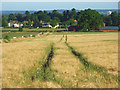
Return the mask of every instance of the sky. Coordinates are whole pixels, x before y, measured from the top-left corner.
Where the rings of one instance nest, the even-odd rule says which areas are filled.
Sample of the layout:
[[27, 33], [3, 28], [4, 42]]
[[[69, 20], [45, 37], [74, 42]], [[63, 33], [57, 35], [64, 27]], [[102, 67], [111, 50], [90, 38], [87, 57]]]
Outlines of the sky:
[[[114, 2], [7, 2], [11, 0], [4, 0], [3, 0], [2, 5], [2, 9], [3, 11], [12, 10], [22, 10], [20, 11], [25, 10], [46, 10], [61, 9], [66, 9], [71, 10], [69, 9], [75, 8], [79, 10], [88, 9], [88, 8], [95, 9], [117, 9], [118, 7], [118, 2], [116, 2], [118, 0], [113, 0], [111, 1], [116, 1]], [[70, 0], [68, 1], [72, 1], [74, 0]], [[106, 0], [108, 1], [110, 1], [110, 0]], [[23, 0], [26, 1], [28, 0]], [[46, 1], [48, 0], [44, 0]], [[94, 1], [96, 0], [92, 0]], [[105, 1], [107, 1], [105, 0], [103, 0]], [[12, 0], [13, 1], [15, 0]]]
[[120, 1], [120, 0], [0, 0], [3, 2], [116, 2]]

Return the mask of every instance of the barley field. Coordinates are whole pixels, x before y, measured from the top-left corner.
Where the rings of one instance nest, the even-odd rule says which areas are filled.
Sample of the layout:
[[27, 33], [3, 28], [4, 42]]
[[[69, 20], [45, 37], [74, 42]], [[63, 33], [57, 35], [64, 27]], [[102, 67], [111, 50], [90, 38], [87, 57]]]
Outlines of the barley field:
[[118, 33], [116, 32], [100, 33], [92, 33], [94, 32], [88, 33], [67, 33], [61, 32], [63, 33], [50, 33], [42, 36], [29, 39], [21, 40], [23, 41], [16, 40], [15, 42], [3, 43], [2, 44], [2, 87], [5, 88], [117, 88], [118, 86]]

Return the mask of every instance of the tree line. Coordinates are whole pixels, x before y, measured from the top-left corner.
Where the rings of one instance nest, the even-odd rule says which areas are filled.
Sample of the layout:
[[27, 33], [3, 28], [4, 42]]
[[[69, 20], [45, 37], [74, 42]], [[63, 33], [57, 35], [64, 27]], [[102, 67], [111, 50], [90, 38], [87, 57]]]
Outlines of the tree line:
[[[93, 30], [98, 29], [102, 27], [103, 27], [103, 26], [105, 22], [106, 26], [118, 26], [119, 24], [119, 17], [118, 19], [119, 14], [115, 12], [112, 12], [112, 14], [108, 16], [101, 15], [100, 13], [95, 10], [88, 9], [82, 10], [78, 12], [77, 13], [75, 8], [74, 8], [70, 10], [66, 10], [62, 12], [64, 13], [60, 13], [56, 11], [58, 10], [53, 10], [53, 11], [48, 13], [47, 11], [38, 11], [31, 14], [30, 13], [29, 11], [26, 11], [25, 14], [19, 14], [21, 13], [14, 14], [12, 13], [8, 15], [10, 16], [6, 17], [5, 15], [2, 15], [2, 26], [5, 27], [8, 25], [8, 22], [16, 20], [19, 22], [23, 23], [25, 27], [31, 27], [32, 21], [34, 22], [33, 25], [33, 27], [41, 27], [42, 25], [43, 24], [39, 22], [42, 21], [43, 21], [51, 24], [53, 27], [58, 23], [62, 26], [66, 28], [68, 28], [70, 26], [74, 25], [78, 25], [80, 26], [79, 30]], [[28, 21], [28, 25], [26, 25], [26, 24], [22, 22], [24, 21]]]

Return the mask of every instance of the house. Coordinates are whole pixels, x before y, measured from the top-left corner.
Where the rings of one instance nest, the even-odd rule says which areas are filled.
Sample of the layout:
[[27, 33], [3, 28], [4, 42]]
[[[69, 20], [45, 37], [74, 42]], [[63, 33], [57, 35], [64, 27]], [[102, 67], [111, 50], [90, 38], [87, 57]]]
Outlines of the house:
[[8, 23], [8, 27], [13, 27], [14, 24], [18, 24], [18, 21], [12, 21]]
[[107, 24], [103, 22], [103, 26], [105, 27], [106, 25]]
[[59, 24], [57, 24], [54, 28], [60, 27], [59, 26]]
[[113, 12], [109, 11], [107, 12], [107, 16], [111, 15], [111, 13]]
[[41, 24], [45, 24], [45, 22], [41, 20], [40, 21]]
[[52, 27], [49, 23], [45, 23], [41, 25], [43, 26], [41, 27], [46, 28], [52, 28]]
[[12, 22], [8, 23], [8, 27], [22, 27], [23, 25], [24, 24], [17, 22], [19, 21], [10, 21]]
[[73, 32], [77, 31], [77, 28], [79, 28], [79, 25], [75, 25], [77, 26], [71, 26], [67, 29], [70, 31], [75, 31]]
[[[22, 22], [26, 25], [29, 25], [29, 22], [28, 21], [24, 21]], [[35, 21], [31, 21], [31, 26], [33, 26], [34, 22]]]
[[118, 31], [119, 29], [119, 27], [117, 26], [106, 26], [102, 28], [101, 27], [99, 31], [109, 32], [112, 31]]
[[78, 21], [76, 20], [73, 21], [76, 23], [78, 23]]
[[28, 21], [24, 21], [23, 23], [27, 25], [28, 25]]
[[3, 29], [5, 27], [1, 27], [0, 25], [0, 29]]

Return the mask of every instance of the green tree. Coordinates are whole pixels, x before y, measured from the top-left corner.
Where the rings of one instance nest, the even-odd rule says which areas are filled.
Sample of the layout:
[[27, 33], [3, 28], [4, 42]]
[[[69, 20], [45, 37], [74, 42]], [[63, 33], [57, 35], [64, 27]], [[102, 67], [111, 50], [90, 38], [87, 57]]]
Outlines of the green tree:
[[44, 14], [48, 14], [47, 11], [44, 10]]
[[48, 14], [41, 13], [43, 14], [38, 14], [38, 16], [39, 22], [41, 20], [45, 22], [49, 22], [50, 20], [50, 16], [46, 15]]
[[16, 20], [16, 16], [12, 13], [10, 15], [9, 13], [8, 20], [8, 21], [13, 20], [11, 21]]
[[73, 8], [70, 14], [70, 18], [72, 19], [76, 19], [76, 10], [77, 9]]
[[66, 30], [68, 30], [69, 25], [70, 27], [70, 22], [69, 21], [65, 21], [61, 24], [63, 24]]
[[118, 26], [118, 13], [116, 12], [111, 12], [113, 13], [109, 16], [111, 16], [112, 24], [114, 26]]
[[29, 18], [28, 23], [28, 24], [30, 28], [32, 23], [30, 19]]
[[85, 30], [91, 30], [100, 29], [98, 28], [102, 27], [103, 23], [103, 20], [101, 16], [97, 11], [89, 9], [83, 10], [85, 11], [81, 10], [78, 14], [77, 18], [78, 24], [80, 27], [80, 29], [85, 29], [83, 30], [87, 29]]
[[32, 19], [34, 22], [33, 26], [35, 27], [39, 27], [39, 23], [40, 25], [39, 20], [37, 16], [38, 15], [34, 15], [33, 13]]
[[71, 25], [76, 25], [78, 24], [74, 21], [75, 20], [71, 18], [71, 19], [68, 20], [70, 26]]
[[23, 28], [19, 27], [19, 31], [22, 32], [23, 30]]
[[25, 15], [25, 20], [27, 20], [28, 21], [31, 17], [31, 15], [29, 11], [26, 11], [25, 13], [26, 17]]
[[4, 15], [2, 15], [2, 25], [3, 27], [7, 27], [8, 26], [8, 22], [6, 16]]
[[57, 17], [52, 18], [58, 22], [60, 22], [60, 19]]
[[58, 22], [59, 24], [60, 20], [58, 17], [54, 17], [53, 19], [50, 19], [50, 23], [53, 27], [57, 25]]
[[57, 25], [57, 21], [53, 19], [52, 20], [51, 18], [50, 23], [52, 26], [53, 27], [55, 27]]
[[106, 25], [107, 26], [112, 26], [112, 21], [111, 16], [106, 16], [104, 17], [104, 21]]
[[68, 10], [66, 11], [64, 11], [63, 14], [63, 21], [66, 21], [70, 19], [70, 11]]
[[62, 15], [63, 17], [62, 13], [57, 12], [57, 10], [53, 10], [53, 12], [48, 14], [49, 15], [51, 19], [55, 19], [53, 18], [56, 17], [60, 19], [61, 22], [62, 20]]
[[22, 14], [18, 13], [17, 15], [16, 13], [16, 17], [19, 22], [22, 22], [23, 21], [23, 17]]

